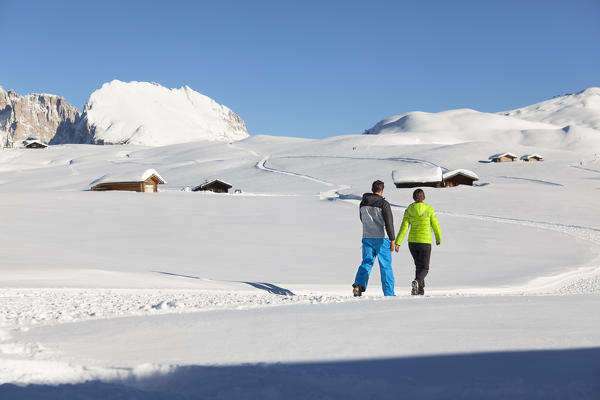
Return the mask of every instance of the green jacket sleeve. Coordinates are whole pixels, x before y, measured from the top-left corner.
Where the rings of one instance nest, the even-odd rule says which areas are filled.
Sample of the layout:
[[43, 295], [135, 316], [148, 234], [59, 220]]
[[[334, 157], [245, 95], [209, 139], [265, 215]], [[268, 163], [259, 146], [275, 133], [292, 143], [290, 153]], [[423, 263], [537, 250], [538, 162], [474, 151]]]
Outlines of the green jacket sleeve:
[[409, 219], [408, 216], [408, 211], [407, 209], [404, 213], [403, 218], [400, 229], [395, 242], [396, 245], [401, 245], [403, 239], [406, 235], [409, 229], [410, 225]]
[[442, 242], [442, 235], [440, 225], [438, 220], [434, 212], [433, 212], [430, 217], [431, 225], [433, 229], [437, 244]]

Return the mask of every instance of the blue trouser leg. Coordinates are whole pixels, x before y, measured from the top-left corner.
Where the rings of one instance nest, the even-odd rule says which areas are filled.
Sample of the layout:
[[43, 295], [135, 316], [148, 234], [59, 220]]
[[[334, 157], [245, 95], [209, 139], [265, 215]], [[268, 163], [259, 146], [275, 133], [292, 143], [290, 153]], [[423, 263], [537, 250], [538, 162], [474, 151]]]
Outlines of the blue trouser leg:
[[394, 278], [391, 263], [392, 258], [390, 248], [390, 241], [386, 238], [363, 238], [362, 243], [362, 264], [359, 266], [353, 286], [359, 285], [366, 290], [370, 274], [376, 257], [377, 257], [379, 262], [382, 285], [383, 292], [385, 296], [394, 296]]
[[353, 286], [359, 285], [365, 290], [366, 290], [370, 274], [375, 260], [376, 254], [376, 248], [372, 246], [371, 239], [362, 238], [362, 262], [358, 269]]
[[382, 285], [382, 289], [385, 296], [394, 296], [394, 284], [395, 284], [392, 267], [392, 253], [390, 250], [390, 240], [386, 238], [381, 245], [378, 252], [377, 256], [380, 268], [381, 281]]

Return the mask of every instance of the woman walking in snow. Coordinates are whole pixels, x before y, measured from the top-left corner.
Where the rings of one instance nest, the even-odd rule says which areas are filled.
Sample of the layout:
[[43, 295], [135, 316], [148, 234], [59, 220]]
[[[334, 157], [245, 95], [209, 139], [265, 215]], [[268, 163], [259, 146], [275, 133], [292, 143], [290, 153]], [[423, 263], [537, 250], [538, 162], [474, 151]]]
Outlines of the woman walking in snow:
[[433, 229], [436, 240], [436, 245], [440, 245], [442, 238], [440, 226], [433, 208], [424, 202], [425, 196], [423, 189], [418, 189], [413, 192], [414, 202], [405, 210], [401, 226], [395, 242], [395, 251], [398, 252], [403, 239], [410, 228], [408, 243], [409, 249], [415, 264], [415, 278], [412, 283], [411, 295], [424, 295], [425, 279], [428, 273], [430, 260], [432, 239], [431, 230]]

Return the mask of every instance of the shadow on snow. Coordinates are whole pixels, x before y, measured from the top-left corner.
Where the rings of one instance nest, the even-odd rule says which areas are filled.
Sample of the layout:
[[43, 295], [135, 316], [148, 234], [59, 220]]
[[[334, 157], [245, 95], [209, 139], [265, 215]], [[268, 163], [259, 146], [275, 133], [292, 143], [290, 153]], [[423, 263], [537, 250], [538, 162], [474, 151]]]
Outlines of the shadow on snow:
[[559, 399], [600, 399], [600, 347], [587, 349], [526, 351], [427, 356], [387, 359], [267, 364], [253, 364], [234, 366], [182, 366], [165, 375], [108, 382], [92, 381], [76, 384], [19, 386], [6, 384], [0, 386], [0, 399], [45, 399], [143, 399], [147, 400], [178, 399], [361, 399], [369, 398], [384, 399], [416, 398], [421, 399]]
[[[291, 291], [287, 289], [278, 286], [274, 284], [263, 282], [234, 281], [228, 281], [233, 282], [243, 283], [251, 286], [258, 289], [266, 291], [272, 294], [290, 296], [296, 295]], [[195, 276], [180, 274], [163, 271], [151, 271], [153, 272], [166, 275], [186, 278], [191, 279], [204, 279], [197, 276]]]

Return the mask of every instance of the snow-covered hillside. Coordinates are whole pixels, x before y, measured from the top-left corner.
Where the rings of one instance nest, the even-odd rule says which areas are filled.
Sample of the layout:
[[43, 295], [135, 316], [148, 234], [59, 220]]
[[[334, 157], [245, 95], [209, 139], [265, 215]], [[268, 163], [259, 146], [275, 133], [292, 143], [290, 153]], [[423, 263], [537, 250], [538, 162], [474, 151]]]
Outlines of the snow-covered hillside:
[[575, 94], [570, 94], [545, 101], [529, 106], [513, 110], [500, 113], [501, 115], [510, 116], [530, 121], [543, 122], [563, 127], [569, 125], [573, 125], [600, 130], [600, 87], [592, 87]]
[[[573, 125], [559, 136], [547, 135], [558, 126], [465, 110], [430, 115], [414, 113], [404, 122], [408, 130], [376, 135], [348, 135], [315, 140], [254, 135], [234, 142], [201, 141], [156, 147], [127, 144], [121, 146], [59, 145], [42, 150], [8, 149], [0, 151], [0, 325], [0, 398], [5, 399], [194, 399], [200, 397], [230, 399], [395, 399], [400, 398], [529, 399], [570, 398], [597, 400], [600, 396], [600, 210], [600, 157], [596, 146], [564, 145], [566, 131], [590, 132], [594, 129]], [[434, 206], [443, 232], [442, 244], [433, 249], [425, 296], [409, 296], [415, 266], [405, 243], [393, 257], [396, 297], [383, 299], [376, 265], [363, 298], [353, 298], [351, 285], [361, 258], [361, 225], [357, 206], [374, 179], [384, 180], [397, 231], [405, 209], [412, 201], [412, 189], [395, 189], [392, 170], [417, 175], [422, 170], [468, 169], [480, 178], [473, 187], [425, 188], [426, 202]], [[90, 184], [108, 176], [135, 176], [153, 167], [167, 182], [155, 193], [89, 191]], [[185, 190], [212, 178], [226, 180], [242, 193], [218, 194]], [[504, 152], [543, 155], [544, 162], [491, 163], [488, 156]]]
[[451, 144], [482, 141], [491, 141], [506, 145], [535, 145], [547, 148], [562, 149], [560, 148], [583, 149], [600, 146], [600, 135], [597, 130], [600, 125], [600, 88], [590, 88], [576, 95], [562, 97], [521, 109], [497, 114], [486, 113], [468, 109], [449, 110], [437, 113], [429, 113], [416, 111], [398, 115], [382, 120], [364, 132], [370, 134], [395, 135], [398, 144]]
[[153, 146], [159, 146], [203, 140], [232, 141], [243, 139], [248, 136], [244, 121], [230, 109], [199, 93], [187, 86], [176, 89], [169, 89], [155, 83], [143, 82], [124, 82], [113, 80], [92, 93], [84, 108], [82, 119], [82, 128], [90, 132], [91, 142], [99, 144], [121, 144], [126, 143]]

